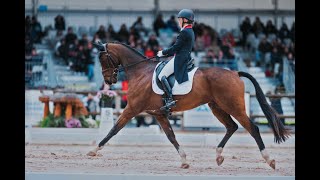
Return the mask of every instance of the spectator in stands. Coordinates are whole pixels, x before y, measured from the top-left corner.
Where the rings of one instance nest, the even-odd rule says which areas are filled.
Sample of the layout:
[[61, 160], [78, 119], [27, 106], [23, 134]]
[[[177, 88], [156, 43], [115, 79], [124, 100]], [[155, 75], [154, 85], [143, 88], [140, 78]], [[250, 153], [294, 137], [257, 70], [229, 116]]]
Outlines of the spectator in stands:
[[207, 52], [206, 53], [206, 54], [203, 58], [202, 62], [210, 64], [212, 64], [217, 62], [219, 57], [217, 57], [219, 56], [215, 54], [213, 49], [211, 48], [209, 48]]
[[[87, 93], [89, 94], [85, 97], [84, 97], [82, 101], [83, 101], [84, 105], [89, 113], [96, 113], [98, 110], [99, 112], [98, 108], [99, 102], [99, 98], [97, 96], [93, 96], [91, 93]], [[96, 119], [96, 115], [94, 114], [92, 115], [91, 115], [94, 120]]]
[[255, 35], [257, 38], [259, 34], [263, 33], [265, 28], [264, 27], [263, 23], [261, 22], [259, 17], [256, 17], [255, 22], [254, 22], [252, 27], [252, 31]]
[[273, 71], [271, 66], [268, 62], [266, 65], [265, 74], [266, 77], [273, 77]]
[[85, 58], [86, 62], [85, 62], [87, 69], [86, 68], [87, 76], [89, 81], [93, 81], [94, 73], [94, 57], [92, 57], [91, 52], [92, 48], [92, 44], [90, 43], [88, 43], [86, 47], [85, 45], [84, 52], [85, 54]]
[[162, 14], [158, 14], [154, 22], [153, 23], [153, 28], [157, 36], [159, 36], [159, 29], [163, 29], [166, 28], [166, 25], [162, 18]]
[[102, 25], [101, 24], [97, 32], [95, 33], [97, 34], [99, 39], [100, 39], [102, 43], [105, 43], [106, 41], [106, 34], [105, 27]]
[[148, 42], [147, 40], [147, 45], [150, 46], [153, 51], [155, 51], [155, 53], [156, 53], [158, 49], [159, 43], [155, 34], [152, 34], [149, 38]]
[[167, 27], [169, 28], [174, 32], [179, 32], [179, 28], [180, 29], [176, 20], [175, 21], [175, 17], [173, 14], [167, 22]]
[[74, 44], [72, 45], [76, 44], [77, 36], [73, 31], [73, 28], [72, 27], [68, 27], [67, 34], [65, 37], [66, 44], [69, 46], [69, 45]]
[[136, 46], [136, 40], [134, 35], [132, 33], [131, 35], [130, 33], [128, 42], [131, 47], [135, 48]]
[[85, 34], [82, 34], [82, 39], [79, 40], [79, 45], [81, 45], [85, 47], [87, 47], [89, 42], [87, 34], [83, 33]]
[[61, 57], [65, 64], [66, 65], [68, 65], [69, 64], [68, 59], [68, 48], [65, 42], [65, 39], [63, 39], [60, 41], [60, 45], [57, 48], [56, 54], [55, 55], [59, 57]]
[[266, 60], [266, 58], [265, 58], [268, 52], [269, 54], [272, 50], [272, 47], [270, 43], [268, 42], [266, 38], [263, 38], [259, 44], [258, 47], [259, 59], [257, 59], [258, 63], [257, 61], [257, 66], [262, 65], [264, 65]]
[[139, 32], [144, 32], [145, 34], [146, 36], [147, 34], [147, 30], [144, 25], [142, 21], [143, 21], [143, 19], [140, 15], [134, 23], [133, 23], [132, 27]]
[[31, 20], [29, 15], [28, 14], [25, 18], [25, 35], [28, 35], [26, 34], [30, 35], [31, 31]]
[[245, 47], [246, 42], [248, 34], [251, 32], [252, 28], [251, 23], [249, 17], [245, 17], [245, 19], [240, 26], [240, 29], [242, 33], [242, 41], [241, 39], [243, 47]]
[[270, 63], [271, 69], [274, 73], [275, 65], [276, 63], [280, 63], [278, 64], [282, 63], [282, 57], [280, 53], [279, 53], [277, 48], [275, 47], [273, 47], [270, 58]]
[[99, 41], [102, 42], [97, 33], [95, 33], [93, 38], [92, 41], [94, 43], [98, 43]]
[[286, 23], [283, 23], [279, 31], [279, 35], [278, 35], [281, 40], [282, 41], [287, 38], [289, 38], [290, 32], [288, 28]]
[[128, 42], [129, 37], [129, 33], [125, 24], [122, 24], [120, 29], [118, 33], [118, 35], [119, 41], [127, 44]]
[[26, 36], [25, 39], [25, 55], [26, 57], [31, 55], [32, 51], [33, 45], [29, 36]]
[[60, 31], [64, 31], [65, 29], [65, 22], [64, 17], [59, 14], [55, 17], [54, 21], [55, 19], [55, 25], [54, 25], [56, 30]]
[[203, 36], [202, 36], [204, 43], [204, 47], [207, 48], [211, 46], [212, 44], [212, 39], [210, 33], [210, 29], [207, 27], [205, 27], [203, 31]]
[[73, 65], [73, 70], [76, 72], [85, 72], [86, 70], [86, 63], [87, 59], [85, 49], [84, 51], [84, 46], [80, 45], [79, 45], [77, 50], [76, 53], [76, 58]]
[[143, 49], [143, 44], [139, 42], [138, 41], [136, 48], [136, 50], [142, 54], [145, 54], [144, 47]]
[[268, 35], [272, 34], [276, 35], [277, 34], [277, 30], [275, 26], [273, 25], [271, 20], [269, 20], [268, 19], [267, 24], [265, 28], [265, 31], [264, 31], [267, 36], [270, 36]]
[[226, 59], [231, 60], [235, 58], [234, 51], [230, 43], [226, 41], [222, 41], [221, 52], [222, 50], [223, 55], [223, 59]]
[[31, 37], [33, 42], [36, 43], [41, 43], [42, 35], [42, 27], [40, 23], [37, 19], [36, 16], [32, 16], [31, 25]]
[[226, 41], [226, 42], [230, 43], [231, 47], [234, 47], [236, 45], [233, 34], [231, 32], [227, 32], [223, 38], [222, 37], [222, 41]]
[[144, 55], [149, 58], [155, 56], [155, 54], [154, 49], [153, 51], [150, 45], [148, 45], [145, 51]]
[[293, 42], [295, 42], [295, 22], [293, 22], [290, 32], [290, 37]]
[[108, 27], [108, 32], [107, 33], [109, 36], [110, 37], [106, 40], [109, 41], [117, 41], [118, 39], [118, 35], [114, 30], [113, 26], [110, 24]]

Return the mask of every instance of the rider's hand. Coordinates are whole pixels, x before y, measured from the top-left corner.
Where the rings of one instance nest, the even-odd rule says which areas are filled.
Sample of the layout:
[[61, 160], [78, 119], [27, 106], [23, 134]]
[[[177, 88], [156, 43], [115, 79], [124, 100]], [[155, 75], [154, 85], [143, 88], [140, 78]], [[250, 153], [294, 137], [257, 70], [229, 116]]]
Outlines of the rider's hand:
[[159, 57], [165, 56], [162, 54], [162, 51], [158, 51], [157, 54], [158, 58]]

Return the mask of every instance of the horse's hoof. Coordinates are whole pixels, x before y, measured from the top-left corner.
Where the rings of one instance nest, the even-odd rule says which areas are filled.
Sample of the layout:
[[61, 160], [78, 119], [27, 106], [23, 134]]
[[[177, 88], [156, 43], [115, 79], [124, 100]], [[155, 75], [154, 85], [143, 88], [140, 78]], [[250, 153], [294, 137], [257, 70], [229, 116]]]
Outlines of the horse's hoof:
[[270, 167], [274, 169], [275, 169], [275, 160], [271, 160], [269, 164]]
[[87, 154], [87, 156], [96, 156], [98, 154], [92, 151], [89, 151]]
[[181, 166], [181, 168], [186, 169], [188, 169], [189, 168], [189, 164], [185, 163], [184, 162]]
[[223, 162], [224, 160], [224, 157], [222, 156], [220, 156], [216, 158], [216, 161], [219, 167]]

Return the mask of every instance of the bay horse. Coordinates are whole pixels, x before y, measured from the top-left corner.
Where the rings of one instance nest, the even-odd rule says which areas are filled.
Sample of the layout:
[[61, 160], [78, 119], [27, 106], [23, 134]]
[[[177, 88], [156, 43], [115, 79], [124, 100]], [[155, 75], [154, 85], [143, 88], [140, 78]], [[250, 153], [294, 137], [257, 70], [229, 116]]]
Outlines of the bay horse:
[[[266, 117], [274, 135], [274, 141], [277, 143], [285, 142], [290, 136], [289, 130], [285, 128], [279, 119], [276, 112], [267, 102], [264, 94], [255, 78], [248, 73], [228, 70], [217, 67], [203, 69], [198, 68], [195, 74], [192, 89], [187, 95], [174, 95], [174, 100], [177, 100], [176, 105], [170, 110], [173, 112], [183, 111], [192, 109], [207, 102], [212, 112], [217, 118], [226, 128], [226, 134], [216, 148], [216, 163], [220, 166], [225, 158], [221, 155], [225, 145], [229, 139], [238, 128], [238, 125], [232, 120], [231, 115], [249, 132], [256, 142], [263, 158], [269, 166], [275, 169], [275, 160], [270, 158], [267, 152], [258, 128], [250, 119], [246, 114], [244, 96], [244, 83], [240, 77], [245, 77], [252, 81], [255, 88], [257, 99]], [[95, 156], [99, 150], [133, 118], [143, 111], [154, 116], [170, 141], [177, 151], [181, 158], [182, 163], [181, 168], [190, 168], [186, 158], [186, 154], [177, 141], [175, 135], [167, 117], [160, 109], [163, 105], [162, 96], [153, 92], [152, 87], [152, 82], [153, 72], [158, 62], [151, 61], [134, 49], [125, 44], [117, 42], [110, 42], [105, 44], [94, 44], [99, 50], [99, 58], [105, 83], [110, 85], [117, 82], [117, 74], [119, 66], [124, 69], [127, 77], [129, 86], [127, 94], [127, 105], [113, 127], [104, 139], [91, 151], [86, 154], [89, 156]]]

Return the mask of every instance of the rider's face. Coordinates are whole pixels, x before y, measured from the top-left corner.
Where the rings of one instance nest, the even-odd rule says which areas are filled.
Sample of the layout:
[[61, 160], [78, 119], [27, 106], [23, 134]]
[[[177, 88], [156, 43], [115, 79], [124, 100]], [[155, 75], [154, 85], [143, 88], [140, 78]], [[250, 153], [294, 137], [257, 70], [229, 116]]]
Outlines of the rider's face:
[[181, 29], [182, 27], [183, 18], [178, 18], [179, 26]]

